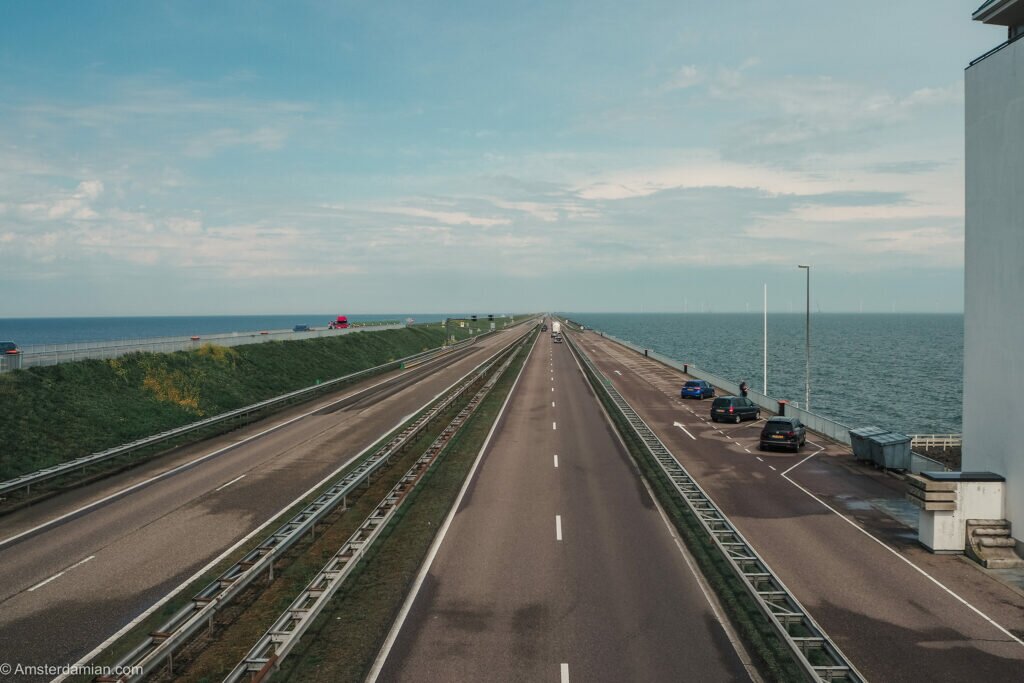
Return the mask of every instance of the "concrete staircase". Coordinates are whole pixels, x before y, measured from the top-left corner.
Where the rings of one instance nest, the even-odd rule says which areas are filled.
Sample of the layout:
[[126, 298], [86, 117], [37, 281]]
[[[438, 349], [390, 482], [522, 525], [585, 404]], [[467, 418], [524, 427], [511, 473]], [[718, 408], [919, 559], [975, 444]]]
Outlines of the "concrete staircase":
[[1004, 520], [968, 519], [966, 524], [967, 538], [966, 551], [969, 556], [983, 566], [990, 569], [1017, 568], [1024, 567], [1024, 560], [1015, 553], [1016, 542], [1011, 535], [1009, 522]]

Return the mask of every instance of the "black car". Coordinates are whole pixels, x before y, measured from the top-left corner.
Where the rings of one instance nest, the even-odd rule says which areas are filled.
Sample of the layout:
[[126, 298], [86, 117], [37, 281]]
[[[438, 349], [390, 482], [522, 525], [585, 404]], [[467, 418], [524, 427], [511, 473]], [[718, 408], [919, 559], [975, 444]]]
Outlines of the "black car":
[[0, 354], [7, 355], [17, 355], [21, 353], [17, 345], [12, 341], [0, 341]]
[[730, 421], [738, 423], [744, 420], [756, 420], [760, 418], [760, 408], [748, 398], [733, 396], [715, 398], [711, 406], [710, 415], [713, 422], [724, 421]]
[[806, 431], [804, 425], [795, 417], [777, 416], [769, 419], [765, 424], [761, 432], [759, 446], [761, 450], [778, 447], [790, 449], [796, 452], [806, 443]]

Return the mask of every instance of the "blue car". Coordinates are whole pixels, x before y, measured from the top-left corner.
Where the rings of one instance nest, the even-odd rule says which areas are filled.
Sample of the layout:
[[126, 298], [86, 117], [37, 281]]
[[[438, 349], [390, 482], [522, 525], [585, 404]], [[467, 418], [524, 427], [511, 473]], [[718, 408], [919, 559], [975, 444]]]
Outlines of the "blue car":
[[715, 397], [715, 392], [714, 387], [708, 382], [704, 380], [689, 380], [684, 383], [679, 395], [683, 399], [690, 398], [703, 399], [709, 397]]

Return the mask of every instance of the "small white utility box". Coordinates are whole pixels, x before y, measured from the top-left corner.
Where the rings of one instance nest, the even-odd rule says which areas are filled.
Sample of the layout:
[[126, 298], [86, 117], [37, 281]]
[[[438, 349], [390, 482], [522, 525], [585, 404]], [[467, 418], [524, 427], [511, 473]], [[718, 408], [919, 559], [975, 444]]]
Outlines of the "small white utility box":
[[919, 475], [907, 475], [907, 498], [920, 507], [919, 518], [919, 542], [933, 552], [964, 552], [966, 545], [966, 530], [967, 520], [1001, 520], [1004, 516], [1005, 477], [989, 472], [924, 472]]

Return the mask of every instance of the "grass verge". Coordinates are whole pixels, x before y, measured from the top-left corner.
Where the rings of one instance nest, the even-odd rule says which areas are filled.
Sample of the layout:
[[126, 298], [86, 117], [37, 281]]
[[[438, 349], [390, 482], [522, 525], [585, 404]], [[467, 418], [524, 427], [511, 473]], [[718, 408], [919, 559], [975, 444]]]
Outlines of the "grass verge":
[[[296, 389], [386, 363], [442, 344], [444, 332], [438, 324], [296, 341], [273, 342], [233, 347], [205, 345], [196, 350], [171, 353], [135, 353], [109, 360], [87, 360], [0, 374], [0, 404], [4, 405], [4, 418], [0, 423], [0, 480], [4, 480], [270, 398]], [[225, 423], [186, 437], [174, 445], [193, 442], [239, 426]], [[168, 444], [160, 444], [147, 455], [168, 450]], [[131, 457], [134, 462], [148, 454], [141, 453]]]

